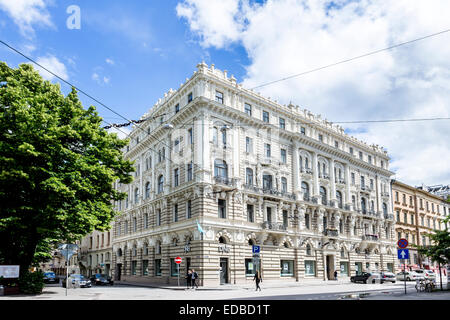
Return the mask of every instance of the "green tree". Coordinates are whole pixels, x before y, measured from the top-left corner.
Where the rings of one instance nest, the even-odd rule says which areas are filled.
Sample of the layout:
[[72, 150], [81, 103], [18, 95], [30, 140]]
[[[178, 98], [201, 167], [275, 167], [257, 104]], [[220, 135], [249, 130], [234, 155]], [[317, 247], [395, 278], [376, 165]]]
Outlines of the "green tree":
[[[444, 265], [448, 264], [450, 261], [450, 234], [447, 229], [440, 231], [435, 231], [435, 233], [427, 236], [432, 244], [428, 246], [417, 246], [419, 254], [429, 257], [433, 261], [439, 263], [439, 269]], [[442, 288], [442, 276], [441, 278], [441, 290]]]
[[6, 63], [0, 61], [0, 264], [9, 264], [20, 265], [21, 277], [25, 275], [30, 266], [48, 258], [52, 245], [64, 241], [72, 242], [95, 230], [104, 231], [110, 229], [110, 224], [116, 213], [113, 208], [113, 202], [122, 199], [126, 196], [113, 188], [113, 182], [131, 183], [132, 163], [123, 159], [121, 149], [129, 143], [101, 128], [101, 119], [93, 106], [85, 110], [79, 100], [75, 88], [66, 97], [61, 93], [60, 86], [43, 80], [30, 64], [22, 64], [16, 69], [8, 67]]

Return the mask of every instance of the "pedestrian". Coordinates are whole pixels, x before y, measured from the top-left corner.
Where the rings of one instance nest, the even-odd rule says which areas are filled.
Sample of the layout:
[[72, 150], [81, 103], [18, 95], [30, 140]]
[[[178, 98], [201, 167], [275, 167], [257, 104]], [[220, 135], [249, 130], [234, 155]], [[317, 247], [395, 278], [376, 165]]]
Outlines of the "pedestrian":
[[334, 272], [334, 278], [337, 282], [338, 278], [338, 273], [336, 269]]
[[192, 288], [194, 288], [194, 285], [197, 289], [198, 287], [197, 281], [198, 277], [198, 273], [193, 269], [192, 270]]
[[185, 277], [186, 281], [187, 290], [188, 289], [190, 289], [192, 281], [192, 271], [193, 270], [189, 269]]
[[259, 285], [260, 282], [262, 282], [262, 278], [259, 271], [256, 271], [255, 275], [253, 279], [254, 280], [256, 284], [256, 288], [255, 291], [257, 291], [259, 289], [261, 292], [261, 289]]

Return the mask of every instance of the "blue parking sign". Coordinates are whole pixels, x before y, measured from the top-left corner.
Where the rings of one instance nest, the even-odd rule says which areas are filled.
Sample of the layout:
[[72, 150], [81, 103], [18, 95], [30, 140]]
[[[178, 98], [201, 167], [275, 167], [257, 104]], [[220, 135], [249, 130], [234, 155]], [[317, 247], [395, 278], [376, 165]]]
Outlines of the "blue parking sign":
[[398, 249], [398, 259], [404, 260], [405, 259], [409, 259], [409, 250], [407, 249]]
[[252, 249], [252, 253], [260, 253], [260, 246], [253, 245]]

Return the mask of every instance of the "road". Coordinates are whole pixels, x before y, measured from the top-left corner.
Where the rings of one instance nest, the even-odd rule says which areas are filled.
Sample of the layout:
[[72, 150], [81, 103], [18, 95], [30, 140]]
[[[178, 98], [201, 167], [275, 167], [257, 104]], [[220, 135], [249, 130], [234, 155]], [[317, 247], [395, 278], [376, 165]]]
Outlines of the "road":
[[401, 281], [394, 284], [361, 284], [347, 283], [331, 285], [306, 285], [294, 287], [262, 288], [261, 292], [255, 292], [253, 287], [243, 288], [238, 288], [203, 290], [176, 290], [118, 285], [112, 286], [103, 286], [88, 288], [69, 289], [67, 297], [65, 294], [66, 290], [58, 285], [47, 285], [41, 295], [31, 296], [20, 295], [0, 297], [0, 300], [230, 300], [234, 299], [245, 300], [352, 300], [356, 299], [365, 300], [429, 300], [450, 300], [450, 291], [427, 293], [416, 293], [414, 281], [407, 283], [407, 295], [404, 294], [404, 285]]

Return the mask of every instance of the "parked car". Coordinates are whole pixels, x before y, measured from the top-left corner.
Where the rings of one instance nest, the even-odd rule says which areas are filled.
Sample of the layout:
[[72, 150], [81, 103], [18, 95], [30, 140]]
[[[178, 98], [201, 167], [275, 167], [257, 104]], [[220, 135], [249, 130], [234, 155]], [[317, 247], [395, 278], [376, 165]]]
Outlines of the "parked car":
[[424, 278], [435, 279], [436, 277], [435, 273], [431, 270], [415, 270], [413, 271], [420, 275]]
[[[80, 274], [71, 274], [68, 279], [71, 284], [77, 286], [84, 288], [82, 287], [91, 287], [92, 283], [89, 279]], [[66, 287], [66, 278], [64, 278], [62, 282], [63, 287]]]
[[386, 282], [390, 282], [395, 283], [396, 281], [396, 275], [394, 273], [388, 272], [382, 272], [380, 275], [380, 282], [382, 283]]
[[111, 277], [104, 274], [94, 274], [90, 279], [93, 284], [98, 285], [113, 285], [114, 282], [113, 281]]
[[44, 275], [44, 283], [49, 283], [47, 284], [54, 283], [59, 283], [59, 279], [57, 278], [55, 273], [53, 272], [45, 272]]
[[350, 281], [355, 283], [357, 282], [370, 283], [374, 283], [381, 280], [380, 274], [378, 273], [372, 273], [363, 272], [361, 273], [351, 277], [350, 280]]
[[396, 279], [400, 281], [404, 281], [406, 277], [406, 281], [413, 281], [417, 280], [422, 279], [424, 278], [423, 274], [418, 273], [415, 271], [402, 271], [396, 274]]

